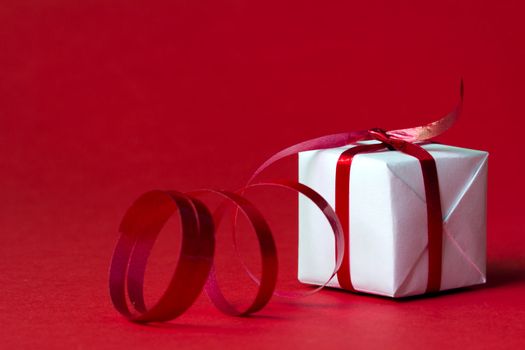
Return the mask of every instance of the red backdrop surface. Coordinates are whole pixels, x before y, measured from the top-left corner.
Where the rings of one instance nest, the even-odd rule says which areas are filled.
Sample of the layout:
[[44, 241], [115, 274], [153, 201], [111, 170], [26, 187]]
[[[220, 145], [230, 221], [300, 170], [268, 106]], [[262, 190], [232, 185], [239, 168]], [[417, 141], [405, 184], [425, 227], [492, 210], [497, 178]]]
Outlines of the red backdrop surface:
[[[455, 348], [507, 348], [525, 343], [525, 252], [524, 247], [522, 134], [524, 114], [525, 49], [522, 1], [368, 1], [364, 2], [246, 1], [54, 1], [3, 1], [0, 5], [0, 282], [0, 348], [104, 348], [257, 348], [280, 347], [419, 348], [423, 346]], [[134, 198], [148, 189], [159, 188], [187, 190], [203, 187], [236, 188], [244, 182], [259, 163], [278, 150], [293, 143], [324, 134], [379, 126], [387, 129], [419, 125], [447, 113], [457, 101], [460, 76], [465, 80], [465, 106], [461, 121], [439, 141], [490, 152], [488, 227], [488, 281], [487, 286], [402, 301], [324, 290], [309, 298], [289, 301], [274, 299], [265, 310], [251, 318], [224, 317], [204, 297], [183, 317], [165, 325], [143, 326], [127, 322], [112, 308], [107, 291], [107, 271], [121, 216]], [[283, 234], [281, 256], [294, 255], [294, 233]], [[296, 177], [293, 160], [282, 164], [283, 172]], [[280, 270], [292, 276], [292, 264]], [[295, 223], [294, 216], [280, 218]]]

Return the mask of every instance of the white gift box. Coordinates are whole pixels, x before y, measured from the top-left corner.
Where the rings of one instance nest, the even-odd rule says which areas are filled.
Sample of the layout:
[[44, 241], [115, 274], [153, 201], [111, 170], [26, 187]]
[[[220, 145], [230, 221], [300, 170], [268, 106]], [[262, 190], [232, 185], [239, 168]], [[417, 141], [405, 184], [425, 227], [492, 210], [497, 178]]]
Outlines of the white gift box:
[[[353, 158], [350, 179], [350, 273], [353, 286], [358, 291], [392, 297], [403, 297], [425, 293], [428, 276], [427, 221], [425, 197], [421, 168], [417, 159], [397, 151], [385, 151], [359, 154]], [[427, 144], [422, 146], [435, 158], [438, 173], [443, 219], [443, 245], [441, 290], [451, 289], [485, 283], [486, 279], [486, 210], [487, 152], [436, 144]], [[329, 279], [335, 267], [335, 241], [329, 225], [324, 216], [314, 204], [301, 194], [299, 201], [299, 251], [298, 278], [302, 283], [322, 285]], [[336, 165], [342, 152], [353, 146], [299, 153], [299, 181], [317, 191], [334, 207]], [[327, 286], [340, 287], [336, 275]], [[375, 140], [361, 143], [375, 143]]]

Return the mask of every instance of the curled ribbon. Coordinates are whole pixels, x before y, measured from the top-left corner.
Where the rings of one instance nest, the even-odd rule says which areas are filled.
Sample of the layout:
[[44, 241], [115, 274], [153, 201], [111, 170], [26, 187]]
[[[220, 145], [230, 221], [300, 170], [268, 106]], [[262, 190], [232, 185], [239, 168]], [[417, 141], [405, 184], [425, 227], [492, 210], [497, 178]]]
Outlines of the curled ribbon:
[[[278, 271], [277, 251], [271, 230], [263, 216], [255, 206], [242, 195], [248, 189], [255, 186], [278, 186], [299, 192], [314, 203], [327, 219], [335, 237], [336, 264], [330, 279], [314, 291], [321, 289], [336, 275], [342, 288], [354, 291], [350, 276], [349, 241], [349, 179], [352, 160], [358, 153], [375, 152], [386, 148], [399, 151], [418, 159], [422, 170], [427, 206], [428, 243], [429, 256], [427, 292], [436, 292], [440, 290], [442, 249], [442, 215], [436, 166], [433, 157], [416, 143], [429, 140], [448, 130], [460, 116], [463, 100], [463, 81], [460, 90], [460, 101], [454, 110], [442, 118], [424, 126], [388, 131], [372, 129], [329, 135], [309, 140], [289, 147], [273, 155], [256, 170], [245, 187], [235, 192], [209, 189], [183, 193], [176, 191], [150, 191], [139, 197], [127, 211], [120, 225], [120, 237], [116, 245], [110, 266], [109, 279], [110, 297], [116, 309], [129, 320], [137, 322], [159, 322], [171, 320], [183, 314], [193, 303], [204, 289], [216, 307], [227, 315], [244, 316], [260, 310], [268, 303], [275, 291]], [[239, 310], [228, 301], [220, 290], [213, 265], [215, 250], [215, 229], [225, 210], [217, 210], [213, 215], [199, 197], [206, 193], [212, 193], [235, 205], [249, 221], [258, 240], [262, 259], [262, 271], [260, 279], [255, 278], [251, 272], [247, 271], [257, 283], [258, 290], [251, 304], [245, 310]], [[267, 168], [277, 161], [300, 152], [339, 147], [365, 140], [376, 140], [380, 143], [358, 145], [343, 152], [339, 158], [336, 170], [336, 206], [335, 211], [320, 194], [303, 184], [293, 181], [281, 181], [265, 183], [254, 183], [254, 179]], [[143, 292], [144, 278], [147, 261], [156, 239], [162, 228], [175, 212], [180, 213], [182, 240], [179, 261], [166, 290], [152, 308], [146, 308]]]

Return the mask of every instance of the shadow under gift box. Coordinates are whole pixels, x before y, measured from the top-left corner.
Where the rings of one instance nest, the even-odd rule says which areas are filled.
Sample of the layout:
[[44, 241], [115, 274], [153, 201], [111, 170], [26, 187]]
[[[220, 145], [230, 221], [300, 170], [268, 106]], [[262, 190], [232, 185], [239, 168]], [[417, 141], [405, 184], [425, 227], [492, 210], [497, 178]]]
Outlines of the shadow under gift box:
[[[396, 151], [386, 151], [358, 154], [352, 161], [350, 176], [350, 272], [352, 284], [357, 291], [393, 297], [404, 297], [425, 293], [428, 277], [427, 216], [422, 173], [418, 159]], [[486, 278], [486, 189], [488, 152], [480, 151], [439, 144], [422, 145], [436, 160], [443, 217], [443, 246], [441, 290], [445, 290], [485, 283]], [[335, 242], [330, 226], [318, 208], [301, 194], [299, 200], [299, 253], [298, 278], [302, 283], [322, 285], [329, 279], [335, 267]], [[337, 162], [342, 152], [355, 145], [299, 153], [299, 181], [320, 193], [335, 208], [335, 183]], [[340, 288], [336, 275], [327, 286]]]

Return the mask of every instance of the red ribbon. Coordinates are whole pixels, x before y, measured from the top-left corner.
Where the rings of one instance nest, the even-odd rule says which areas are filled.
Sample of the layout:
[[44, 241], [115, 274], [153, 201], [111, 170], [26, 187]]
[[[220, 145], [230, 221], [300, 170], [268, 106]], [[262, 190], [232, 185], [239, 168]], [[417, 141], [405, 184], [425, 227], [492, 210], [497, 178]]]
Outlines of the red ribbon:
[[[120, 225], [120, 237], [115, 248], [111, 263], [109, 277], [110, 296], [115, 308], [123, 315], [134, 322], [157, 322], [171, 320], [181, 315], [189, 308], [204, 288], [218, 309], [230, 315], [246, 315], [260, 310], [268, 303], [275, 291], [278, 269], [277, 253], [271, 230], [263, 216], [253, 204], [241, 195], [252, 186], [278, 186], [297, 191], [312, 201], [322, 212], [328, 221], [335, 236], [336, 265], [330, 279], [316, 290], [323, 288], [336, 274], [342, 289], [354, 290], [350, 279], [349, 241], [349, 179], [352, 160], [358, 153], [373, 152], [387, 148], [405, 153], [418, 159], [422, 170], [427, 207], [428, 237], [429, 258], [427, 292], [436, 292], [440, 290], [442, 249], [442, 216], [436, 165], [431, 155], [415, 142], [428, 140], [439, 135], [452, 126], [460, 114], [463, 98], [463, 84], [461, 84], [460, 101], [455, 110], [435, 122], [419, 127], [389, 131], [374, 129], [330, 135], [302, 142], [279, 152], [262, 164], [254, 173], [244, 188], [236, 192], [213, 190], [203, 190], [184, 193], [173, 191], [150, 191], [139, 197], [127, 211]], [[229, 303], [220, 290], [213, 267], [215, 243], [215, 226], [219, 222], [224, 211], [218, 209], [213, 215], [199, 197], [206, 192], [215, 194], [234, 204], [249, 220], [259, 242], [262, 259], [262, 273], [260, 281], [247, 271], [257, 281], [258, 291], [252, 303], [245, 310], [239, 310]], [[358, 145], [343, 152], [339, 159], [336, 172], [336, 213], [323, 197], [309, 187], [294, 181], [281, 181], [269, 183], [252, 183], [255, 177], [278, 160], [300, 152], [345, 146], [363, 140], [378, 140], [379, 144]], [[143, 293], [144, 276], [147, 260], [158, 234], [168, 220], [175, 212], [179, 213], [181, 220], [182, 241], [179, 261], [166, 291], [152, 308], [146, 308]], [[134, 309], [130, 310], [127, 299]]]
[[343, 152], [339, 157], [336, 168], [335, 205], [336, 212], [343, 228], [344, 236], [344, 254], [343, 263], [337, 273], [338, 282], [343, 289], [355, 291], [350, 279], [350, 236], [349, 229], [350, 225], [349, 218], [350, 208], [349, 204], [350, 200], [350, 172], [352, 161], [356, 154], [377, 151], [385, 148], [384, 144], [371, 144], [369, 145], [359, 145], [351, 148]]

